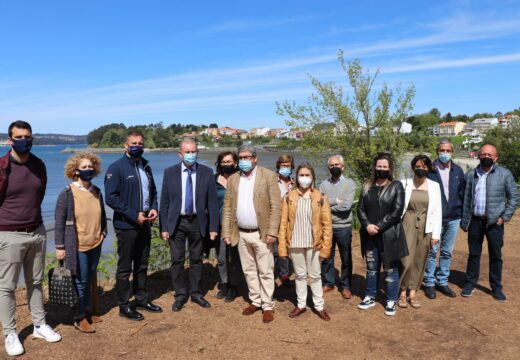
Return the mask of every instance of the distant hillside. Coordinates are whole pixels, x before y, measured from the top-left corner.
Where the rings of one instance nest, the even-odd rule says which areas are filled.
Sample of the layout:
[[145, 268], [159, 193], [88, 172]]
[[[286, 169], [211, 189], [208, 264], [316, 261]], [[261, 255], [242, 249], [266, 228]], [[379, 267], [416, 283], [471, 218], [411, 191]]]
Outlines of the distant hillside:
[[[53, 134], [44, 134], [34, 133], [34, 140], [33, 145], [55, 145], [78, 144], [86, 144], [87, 140], [87, 135], [79, 135]], [[7, 139], [7, 133], [0, 133], [0, 139], [4, 140]]]

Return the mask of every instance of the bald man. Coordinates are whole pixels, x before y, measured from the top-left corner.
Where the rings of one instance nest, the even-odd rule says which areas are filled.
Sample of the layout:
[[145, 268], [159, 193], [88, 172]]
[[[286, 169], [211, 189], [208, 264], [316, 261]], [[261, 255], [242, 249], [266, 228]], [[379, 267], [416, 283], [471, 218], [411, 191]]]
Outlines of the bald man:
[[479, 280], [480, 260], [484, 235], [488, 241], [489, 262], [489, 280], [493, 295], [499, 302], [506, 302], [506, 297], [502, 290], [502, 255], [501, 251], [503, 244], [504, 224], [510, 220], [516, 209], [520, 198], [514, 177], [509, 170], [497, 164], [498, 158], [497, 148], [490, 144], [485, 144], [480, 149], [478, 155], [480, 162], [476, 169], [470, 170], [465, 177], [466, 184], [464, 193], [463, 210], [461, 225], [462, 230], [468, 232], [468, 240], [469, 252], [466, 275], [466, 283], [461, 293], [462, 297], [471, 297]]

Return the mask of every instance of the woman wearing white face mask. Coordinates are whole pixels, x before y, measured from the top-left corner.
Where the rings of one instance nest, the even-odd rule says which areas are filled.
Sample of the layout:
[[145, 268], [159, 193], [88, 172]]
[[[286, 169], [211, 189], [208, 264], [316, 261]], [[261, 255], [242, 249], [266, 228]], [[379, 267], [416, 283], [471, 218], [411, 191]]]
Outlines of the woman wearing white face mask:
[[298, 166], [296, 173], [296, 187], [287, 193], [282, 202], [282, 211], [280, 227], [278, 238], [278, 252], [280, 257], [291, 256], [296, 276], [296, 288], [298, 304], [288, 316], [292, 318], [297, 317], [306, 311], [307, 287], [307, 279], [309, 279], [313, 298], [314, 307], [321, 319], [328, 321], [330, 318], [324, 308], [323, 291], [322, 287], [320, 259], [329, 258], [332, 242], [332, 224], [330, 208], [328, 200], [315, 186], [315, 175], [313, 167], [308, 162]]

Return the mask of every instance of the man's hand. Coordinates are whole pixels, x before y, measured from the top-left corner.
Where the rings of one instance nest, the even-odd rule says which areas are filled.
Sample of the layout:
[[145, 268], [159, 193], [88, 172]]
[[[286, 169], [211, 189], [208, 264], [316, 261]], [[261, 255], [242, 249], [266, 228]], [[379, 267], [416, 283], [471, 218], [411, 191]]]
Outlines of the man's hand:
[[161, 232], [161, 236], [162, 240], [167, 241], [169, 240], [169, 232]]
[[499, 226], [504, 224], [504, 221], [502, 217], [500, 217], [497, 222], [496, 224], [499, 225]]
[[266, 243], [269, 244], [274, 244], [277, 239], [276, 237], [269, 235], [267, 235], [266, 238]]
[[147, 219], [149, 218], [145, 217], [144, 212], [139, 212], [138, 217], [136, 220], [136, 223], [139, 225], [143, 225], [145, 221], [149, 220]]
[[370, 236], [374, 236], [375, 235], [379, 232], [379, 228], [378, 226], [373, 224], [369, 224], [366, 228], [367, 231]]
[[216, 239], [218, 235], [218, 233], [216, 232], [211, 232], [209, 233], [210, 237], [211, 242], [212, 241], [216, 240]]
[[157, 219], [158, 215], [158, 214], [157, 210], [153, 209], [149, 211], [148, 216], [148, 221], [153, 222]]
[[223, 240], [227, 245], [231, 245], [231, 239], [229, 238], [224, 238]]
[[56, 258], [59, 260], [64, 260], [65, 258], [66, 252], [65, 250], [57, 249], [56, 252]]

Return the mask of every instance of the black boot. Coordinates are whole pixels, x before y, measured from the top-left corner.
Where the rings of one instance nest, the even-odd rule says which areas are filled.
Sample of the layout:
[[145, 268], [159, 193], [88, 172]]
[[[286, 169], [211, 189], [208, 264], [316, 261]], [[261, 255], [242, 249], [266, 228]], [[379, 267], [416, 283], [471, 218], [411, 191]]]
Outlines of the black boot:
[[215, 296], [218, 299], [222, 299], [226, 298], [227, 295], [229, 290], [229, 287], [227, 283], [225, 283], [221, 285], [219, 290]]
[[225, 302], [233, 302], [237, 296], [237, 288], [234, 286], [229, 286], [229, 288], [227, 294], [225, 298]]

